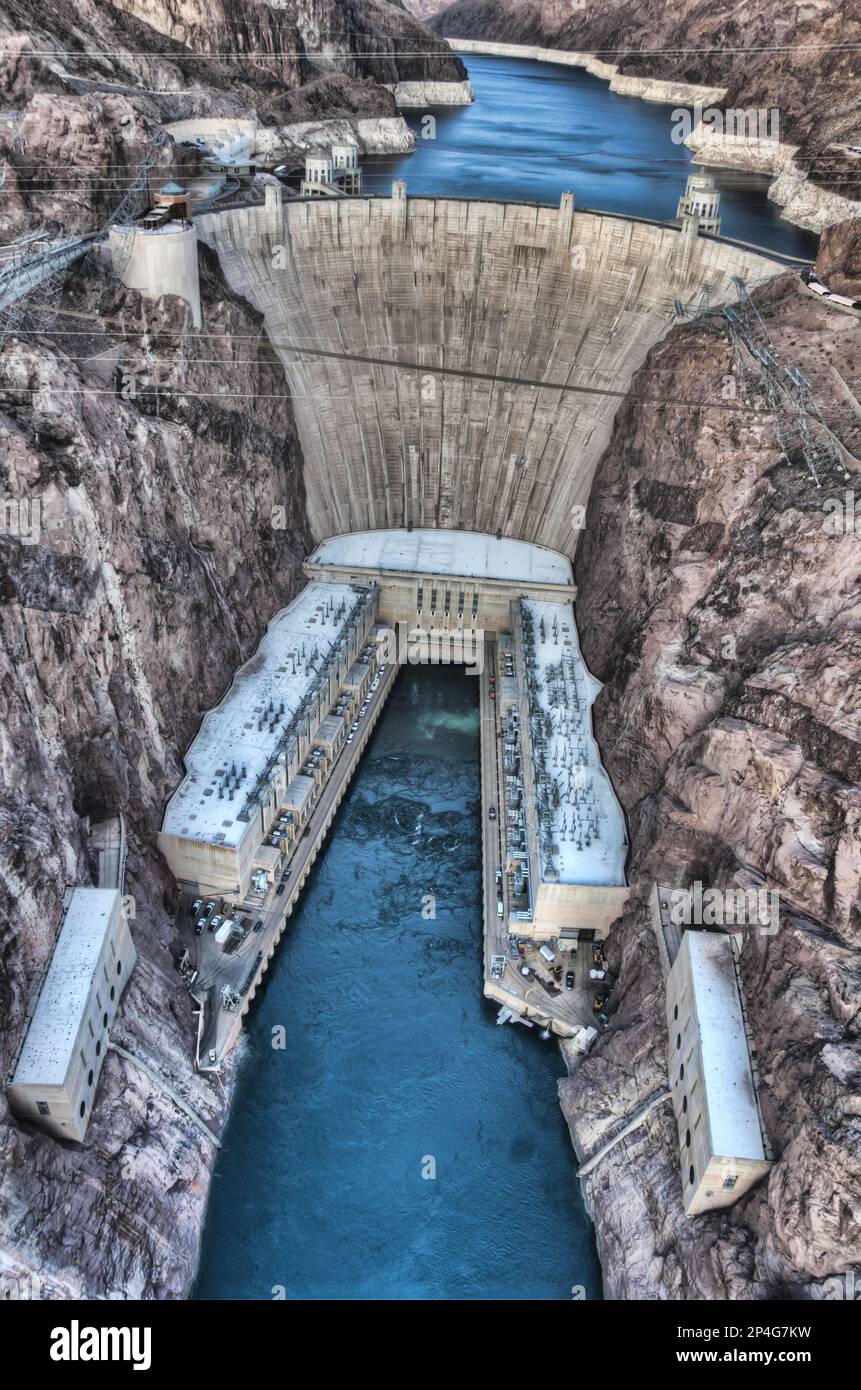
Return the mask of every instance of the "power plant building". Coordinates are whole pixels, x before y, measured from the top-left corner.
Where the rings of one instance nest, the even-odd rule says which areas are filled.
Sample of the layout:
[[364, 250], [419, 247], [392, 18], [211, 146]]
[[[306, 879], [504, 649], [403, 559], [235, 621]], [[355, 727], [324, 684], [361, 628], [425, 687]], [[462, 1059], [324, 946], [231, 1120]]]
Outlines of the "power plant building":
[[136, 952], [122, 908], [122, 896], [120, 890], [78, 886], [67, 891], [64, 918], [7, 1093], [12, 1113], [42, 1127], [57, 1138], [82, 1142], [86, 1132], [115, 1014], [136, 960]]
[[371, 664], [362, 664], [363, 680], [342, 700], [375, 620], [376, 592], [370, 585], [359, 590], [347, 584], [310, 583], [271, 623], [257, 651], [238, 672], [220, 704], [208, 712], [185, 757], [186, 775], [167, 805], [158, 843], [176, 879], [205, 893], [228, 893], [245, 899], [253, 881], [270, 880], [276, 869], [268, 843], [282, 807], [304, 821], [316, 792], [316, 781], [307, 771], [316, 764], [316, 735], [336, 705], [353, 710], [370, 677]]
[[433, 630], [480, 629], [490, 635], [510, 628], [512, 599], [524, 594], [547, 599], [573, 599], [575, 591], [570, 562], [555, 551], [516, 539], [441, 528], [391, 529], [350, 533], [322, 541], [305, 563], [305, 571], [311, 578], [365, 585], [373, 583], [379, 587], [378, 614], [381, 622]]

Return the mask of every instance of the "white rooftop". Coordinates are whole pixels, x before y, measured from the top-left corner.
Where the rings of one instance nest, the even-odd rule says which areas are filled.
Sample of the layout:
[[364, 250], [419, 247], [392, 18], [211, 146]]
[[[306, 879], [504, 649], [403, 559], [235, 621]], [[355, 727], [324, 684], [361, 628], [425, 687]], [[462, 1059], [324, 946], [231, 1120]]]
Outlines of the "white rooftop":
[[685, 930], [676, 964], [682, 969], [689, 960], [694, 1010], [702, 1058], [702, 1071], [713, 1155], [727, 1157], [761, 1159], [765, 1157], [730, 940], [727, 934]]
[[[236, 847], [240, 843], [248, 823], [237, 819], [258, 779], [266, 773], [282, 741], [286, 725], [299, 708], [340, 637], [346, 634], [364, 595], [347, 584], [309, 583], [291, 604], [274, 617], [256, 652], [237, 672], [223, 700], [204, 716], [201, 727], [185, 755], [186, 776], [167, 805], [162, 828], [164, 833]], [[234, 766], [240, 783], [230, 791], [223, 784]]]
[[119, 890], [77, 887], [72, 892], [48, 970], [19, 1057], [13, 1080], [15, 1084], [62, 1085], [66, 1077], [113, 911], [120, 898]]
[[[544, 825], [539, 856], [542, 881], [601, 886], [624, 886], [627, 843], [624, 818], [592, 732], [591, 707], [602, 685], [589, 673], [581, 654], [572, 604], [523, 600], [524, 646], [530, 707], [531, 714], [530, 728], [535, 767], [536, 794], [540, 797], [538, 754], [543, 753], [544, 769], [550, 780], [545, 817], [538, 816], [537, 825]], [[530, 669], [525, 642], [527, 618], [531, 618], [534, 666]]]
[[574, 586], [571, 565], [566, 557], [545, 547], [510, 538], [497, 539], [490, 534], [460, 530], [427, 528], [410, 530], [395, 529], [355, 532], [324, 540], [309, 558], [309, 563], [449, 575], [467, 578], [496, 579]]

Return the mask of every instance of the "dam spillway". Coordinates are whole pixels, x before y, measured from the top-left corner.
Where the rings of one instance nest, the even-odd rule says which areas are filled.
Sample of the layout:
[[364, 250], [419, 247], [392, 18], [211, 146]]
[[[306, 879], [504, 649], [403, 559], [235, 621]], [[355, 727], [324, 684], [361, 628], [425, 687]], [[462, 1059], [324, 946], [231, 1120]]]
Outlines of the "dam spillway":
[[608, 440], [619, 400], [648, 352], [676, 320], [675, 301], [695, 306], [734, 298], [733, 276], [754, 285], [786, 269], [767, 255], [661, 223], [573, 210], [564, 197], [561, 208], [443, 198], [406, 198], [397, 184], [392, 197], [300, 201], [209, 213], [196, 220], [199, 235], [217, 254], [229, 284], [259, 310], [288, 375], [304, 458], [309, 521], [315, 540], [356, 530], [409, 526], [454, 528], [515, 537], [573, 554], [579, 532], [573, 508], [585, 505], [595, 467]]

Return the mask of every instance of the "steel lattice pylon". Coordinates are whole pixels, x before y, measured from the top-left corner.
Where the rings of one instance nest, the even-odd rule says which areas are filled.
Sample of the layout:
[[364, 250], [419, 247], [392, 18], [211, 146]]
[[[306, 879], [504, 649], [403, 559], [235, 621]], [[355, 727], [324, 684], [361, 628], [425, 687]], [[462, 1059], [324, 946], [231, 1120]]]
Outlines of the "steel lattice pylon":
[[[106, 268], [102, 259], [94, 256], [95, 247], [105, 243], [112, 227], [132, 227], [144, 204], [148, 202], [150, 173], [157, 163], [158, 152], [167, 141], [165, 132], [158, 132], [148, 144], [143, 159], [122, 199], [98, 231], [81, 237], [62, 238], [47, 243], [41, 232], [32, 233], [0, 250], [0, 339], [20, 331], [44, 332], [51, 328], [55, 320], [60, 297], [69, 267], [84, 255], [89, 256], [100, 271]], [[110, 268], [114, 277], [121, 280], [131, 252], [131, 236], [118, 240], [112, 251]]]
[[771, 414], [776, 438], [782, 452], [790, 462], [802, 457], [817, 489], [830, 474], [838, 473], [844, 479], [849, 477], [839, 446], [835, 442], [814, 397], [810, 381], [796, 365], [785, 363], [780, 357], [742, 277], [733, 277], [739, 299], [736, 305], [725, 305], [717, 310], [704, 310], [702, 314], [719, 313], [728, 325], [733, 348], [736, 374], [746, 404], [753, 406], [758, 394], [765, 393], [766, 412]]

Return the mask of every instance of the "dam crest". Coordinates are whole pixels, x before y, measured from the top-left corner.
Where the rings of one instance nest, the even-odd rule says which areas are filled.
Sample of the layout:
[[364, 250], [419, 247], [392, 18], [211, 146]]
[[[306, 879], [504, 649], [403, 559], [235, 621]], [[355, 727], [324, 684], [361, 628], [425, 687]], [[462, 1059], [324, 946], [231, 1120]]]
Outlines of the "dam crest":
[[407, 198], [403, 184], [395, 183], [392, 197], [297, 201], [206, 214], [196, 219], [198, 234], [217, 254], [229, 284], [259, 311], [287, 372], [304, 458], [308, 512], [314, 540], [358, 530], [406, 527], [441, 527], [509, 536], [573, 554], [595, 467], [609, 439], [615, 411], [649, 350], [676, 321], [676, 300], [692, 307], [734, 298], [733, 277], [755, 286], [787, 268], [767, 255], [698, 233], [696, 219], [684, 219], [682, 227], [578, 210], [567, 193], [559, 207], [440, 198]]

